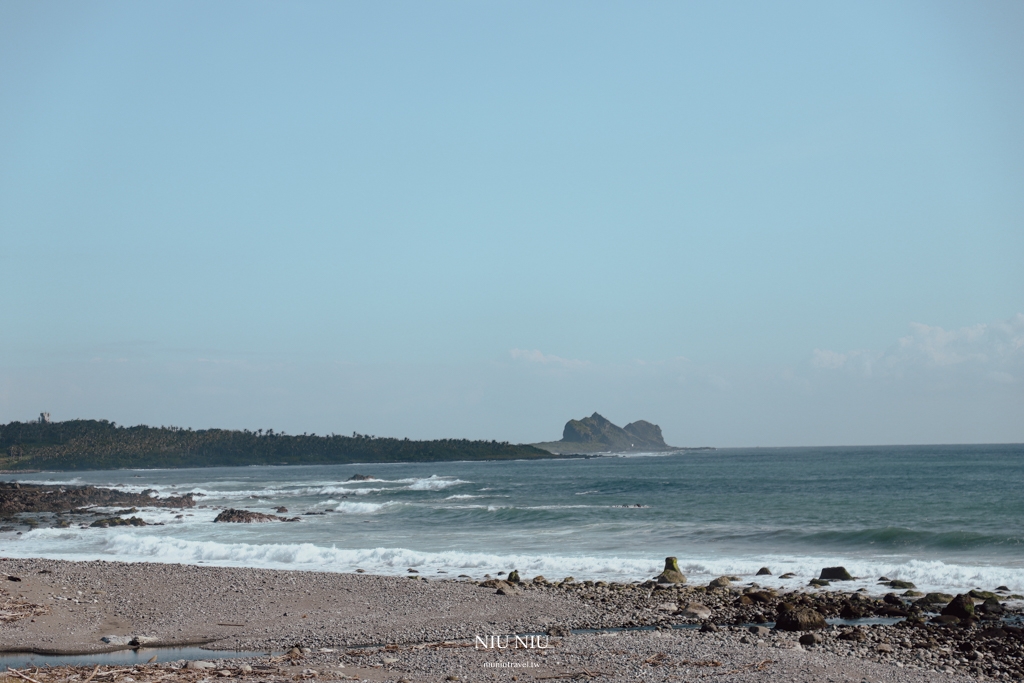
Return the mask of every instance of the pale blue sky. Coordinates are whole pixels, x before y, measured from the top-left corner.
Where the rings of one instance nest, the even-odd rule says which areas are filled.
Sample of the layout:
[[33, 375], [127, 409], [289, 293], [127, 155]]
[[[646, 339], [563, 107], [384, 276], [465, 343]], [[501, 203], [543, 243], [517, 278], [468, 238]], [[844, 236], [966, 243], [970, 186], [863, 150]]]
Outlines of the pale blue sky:
[[597, 411], [620, 423], [649, 418], [676, 444], [761, 445], [1024, 440], [1024, 19], [1021, 2], [697, 3], [44, 3], [1, 1], [0, 22], [0, 419], [104, 417], [118, 422], [259, 428], [422, 437], [459, 436], [527, 441], [558, 438], [564, 420]]

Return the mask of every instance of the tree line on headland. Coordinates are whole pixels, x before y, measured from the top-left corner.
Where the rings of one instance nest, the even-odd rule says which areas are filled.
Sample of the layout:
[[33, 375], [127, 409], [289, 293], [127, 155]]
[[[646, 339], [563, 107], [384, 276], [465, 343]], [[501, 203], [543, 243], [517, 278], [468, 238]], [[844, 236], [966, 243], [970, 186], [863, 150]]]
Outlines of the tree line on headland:
[[259, 465], [300, 465], [386, 462], [424, 462], [470, 460], [535, 459], [558, 457], [536, 447], [505, 442], [459, 439], [444, 439], [425, 441], [369, 436], [355, 433], [351, 436], [306, 434], [289, 435], [271, 430], [196, 430], [173, 427], [123, 426], [104, 420], [77, 420], [50, 422], [43, 418], [32, 422], [13, 422], [0, 426], [0, 470], [80, 470], [142, 468], [172, 468]]

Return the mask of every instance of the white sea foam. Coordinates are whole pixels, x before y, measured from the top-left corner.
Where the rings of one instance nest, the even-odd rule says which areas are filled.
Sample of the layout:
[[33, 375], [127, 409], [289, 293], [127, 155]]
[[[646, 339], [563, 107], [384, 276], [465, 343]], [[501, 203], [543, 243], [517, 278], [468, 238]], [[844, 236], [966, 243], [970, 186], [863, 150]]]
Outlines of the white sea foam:
[[411, 490], [423, 491], [432, 490], [441, 490], [452, 486], [471, 483], [472, 482], [465, 481], [458, 479], [451, 479], [438, 477], [436, 475], [423, 479], [419, 479], [410, 484], [408, 488]]
[[[22, 557], [36, 556], [69, 559], [98, 559], [301, 569], [348, 572], [358, 567], [379, 574], [404, 574], [407, 567], [469, 574], [476, 577], [517, 568], [525, 577], [540, 574], [554, 580], [570, 574], [578, 579], [645, 580], [660, 572], [662, 560], [621, 556], [536, 554], [450, 551], [429, 552], [400, 548], [338, 548], [305, 543], [228, 543], [180, 538], [115, 529], [98, 530], [40, 529], [28, 532], [4, 549], [7, 555]], [[680, 566], [692, 584], [702, 584], [717, 576], [736, 574], [765, 586], [793, 588], [803, 586], [825, 566], [845, 565], [854, 575], [866, 578], [840, 584], [847, 590], [867, 587], [871, 593], [889, 592], [889, 588], [875, 585], [879, 575], [912, 581], [922, 590], [964, 591], [977, 586], [989, 589], [1005, 583], [1015, 592], [1024, 590], [1024, 575], [1018, 568], [969, 566], [932, 561], [869, 561], [833, 556], [791, 558], [767, 555], [754, 558], [679, 558]], [[759, 566], [770, 566], [775, 576], [754, 576]], [[794, 580], [782, 580], [777, 577], [786, 571], [798, 574]]]

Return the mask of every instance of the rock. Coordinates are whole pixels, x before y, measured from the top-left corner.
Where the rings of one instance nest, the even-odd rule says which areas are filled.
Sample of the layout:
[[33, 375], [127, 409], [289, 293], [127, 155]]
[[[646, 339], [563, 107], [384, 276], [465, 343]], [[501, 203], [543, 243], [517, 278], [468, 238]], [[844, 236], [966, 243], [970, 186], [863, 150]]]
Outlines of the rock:
[[252, 666], [248, 664], [242, 664], [239, 668], [240, 671], [244, 673], [251, 673], [253, 670]]
[[732, 584], [729, 578], [725, 576], [721, 576], [708, 583], [708, 588], [725, 588], [731, 586]]
[[772, 575], [772, 573], [768, 567], [762, 567], [757, 571], [756, 576], [768, 575]]
[[532, 583], [538, 585], [542, 585], [548, 583], [543, 575], [538, 575], [533, 578]]
[[952, 601], [941, 610], [940, 614], [947, 616], [954, 616], [961, 620], [975, 617], [975, 608], [973, 600], [969, 594], [962, 594], [956, 596]]
[[672, 602], [667, 602], [657, 605], [655, 608], [656, 611], [661, 611], [674, 612], [678, 609], [676, 603]]
[[830, 582], [826, 580], [818, 579], [811, 579], [808, 585], [818, 587], [822, 587], [829, 586]]
[[907, 598], [921, 597], [925, 594], [915, 590], [907, 590], [901, 595]]
[[753, 603], [768, 604], [776, 597], [771, 591], [750, 591], [743, 596], [746, 597]]
[[881, 643], [876, 646], [875, 650], [880, 653], [894, 653], [894, 648], [891, 644], [885, 643]]
[[299, 518], [287, 518], [256, 512], [238, 509], [231, 509], [230, 508], [221, 512], [214, 520], [215, 523], [260, 523], [278, 521], [290, 522], [299, 521]]
[[754, 604], [754, 600], [748, 595], [741, 595], [736, 601], [736, 605], [741, 606], [749, 606]]
[[1000, 615], [1004, 613], [1005, 609], [996, 598], [988, 598], [980, 605], [976, 605], [975, 608], [976, 613], [992, 615]]
[[547, 635], [551, 636], [562, 637], [568, 637], [571, 635], [571, 631], [568, 627], [561, 625], [556, 624], [549, 627], [547, 631]]
[[766, 627], [762, 626], [748, 626], [748, 631], [752, 634], [759, 637], [766, 637], [770, 634], [770, 630]]
[[516, 584], [520, 583], [520, 576], [518, 570], [514, 570], [507, 575], [506, 581], [511, 584]]
[[789, 579], [794, 578], [797, 576], [793, 573], [786, 572], [788, 573], [785, 573], [778, 578], [783, 579]]
[[661, 583], [686, 584], [686, 576], [680, 571], [676, 557], [665, 557], [665, 567], [662, 573], [655, 578], [656, 582]]
[[968, 595], [973, 598], [983, 600], [992, 599], [996, 599], [998, 596], [993, 592], [985, 591], [974, 589], [969, 591]]
[[719, 631], [718, 626], [711, 622], [705, 622], [700, 627], [699, 631], [703, 633], [715, 633]]
[[679, 612], [679, 615], [686, 618], [705, 620], [711, 617], [713, 613], [709, 607], [700, 603], [690, 602], [685, 605]]
[[122, 645], [127, 646], [131, 644], [133, 637], [131, 636], [109, 635], [101, 638], [101, 641], [108, 644], [118, 646]]
[[844, 619], [859, 619], [864, 617], [865, 615], [864, 611], [858, 606], [853, 605], [850, 601], [845, 601], [841, 608], [839, 616]]
[[816, 633], [807, 633], [800, 636], [799, 643], [804, 646], [820, 645], [823, 640], [821, 635]]
[[279, 513], [287, 513], [289, 509], [283, 506], [280, 506], [276, 508], [276, 512]]
[[887, 593], [883, 598], [884, 602], [890, 605], [898, 606], [902, 606], [903, 602], [900, 598], [893, 593]]
[[100, 519], [93, 522], [89, 525], [90, 527], [103, 528], [122, 526], [146, 526], [147, 524], [143, 519], [133, 516], [129, 518], [123, 518], [115, 517]]
[[853, 580], [854, 578], [845, 568], [841, 566], [835, 567], [827, 567], [822, 569], [819, 578], [821, 580], [830, 580], [844, 581]]
[[914, 583], [907, 581], [895, 580], [891, 580], [886, 584], [890, 587], [896, 589], [913, 589], [917, 587]]
[[995, 590], [999, 592], [1009, 592], [1010, 589], [1008, 587], [1004, 585], [999, 585]]
[[392, 664], [396, 663], [400, 660], [399, 659], [395, 657], [383, 657], [381, 661], [385, 664]]
[[775, 628], [779, 630], [790, 631], [806, 631], [824, 629], [826, 626], [825, 618], [817, 611], [805, 608], [794, 608], [794, 609], [780, 613], [777, 618]]
[[929, 606], [948, 603], [953, 600], [953, 595], [941, 593], [928, 593], [916, 601], [915, 604], [923, 606]]
[[347, 481], [370, 481], [375, 479], [375, 477], [367, 475], [358, 474], [354, 474], [348, 478]]
[[506, 584], [505, 587], [498, 588], [494, 593], [498, 595], [508, 596], [513, 595], [517, 592], [516, 589]]
[[939, 615], [931, 619], [932, 623], [943, 625], [956, 625], [960, 623], [960, 618], [952, 615]]
[[211, 662], [200, 660], [194, 660], [186, 663], [185, 668], [193, 670], [201, 670], [214, 669], [216, 665]]
[[862, 629], [856, 628], [839, 634], [839, 639], [846, 641], [864, 642], [867, 638], [867, 634]]

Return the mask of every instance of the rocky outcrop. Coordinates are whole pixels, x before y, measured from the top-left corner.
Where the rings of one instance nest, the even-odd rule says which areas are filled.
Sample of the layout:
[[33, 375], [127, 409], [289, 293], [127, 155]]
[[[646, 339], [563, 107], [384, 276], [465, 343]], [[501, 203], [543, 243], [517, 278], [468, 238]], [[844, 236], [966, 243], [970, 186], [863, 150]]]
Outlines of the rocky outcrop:
[[299, 521], [299, 517], [288, 518], [245, 510], [233, 509], [226, 509], [219, 514], [214, 520], [215, 523], [258, 523], [278, 521], [287, 522], [295, 522]]
[[686, 576], [680, 571], [676, 557], [667, 557], [665, 560], [665, 567], [662, 573], [655, 579], [659, 583], [686, 584]]
[[195, 505], [192, 494], [162, 498], [154, 497], [155, 491], [147, 490], [140, 493], [131, 493], [118, 490], [91, 486], [70, 486], [36, 485], [2, 482], [0, 486], [0, 515], [8, 515], [27, 512], [66, 512], [85, 507], [162, 507], [191, 508]]
[[649, 422], [641, 420], [629, 424], [624, 428], [619, 427], [596, 412], [589, 417], [578, 420], [569, 420], [563, 430], [562, 442], [577, 444], [599, 445], [604, 447], [609, 451], [659, 451], [672, 449], [665, 443], [659, 426]]

